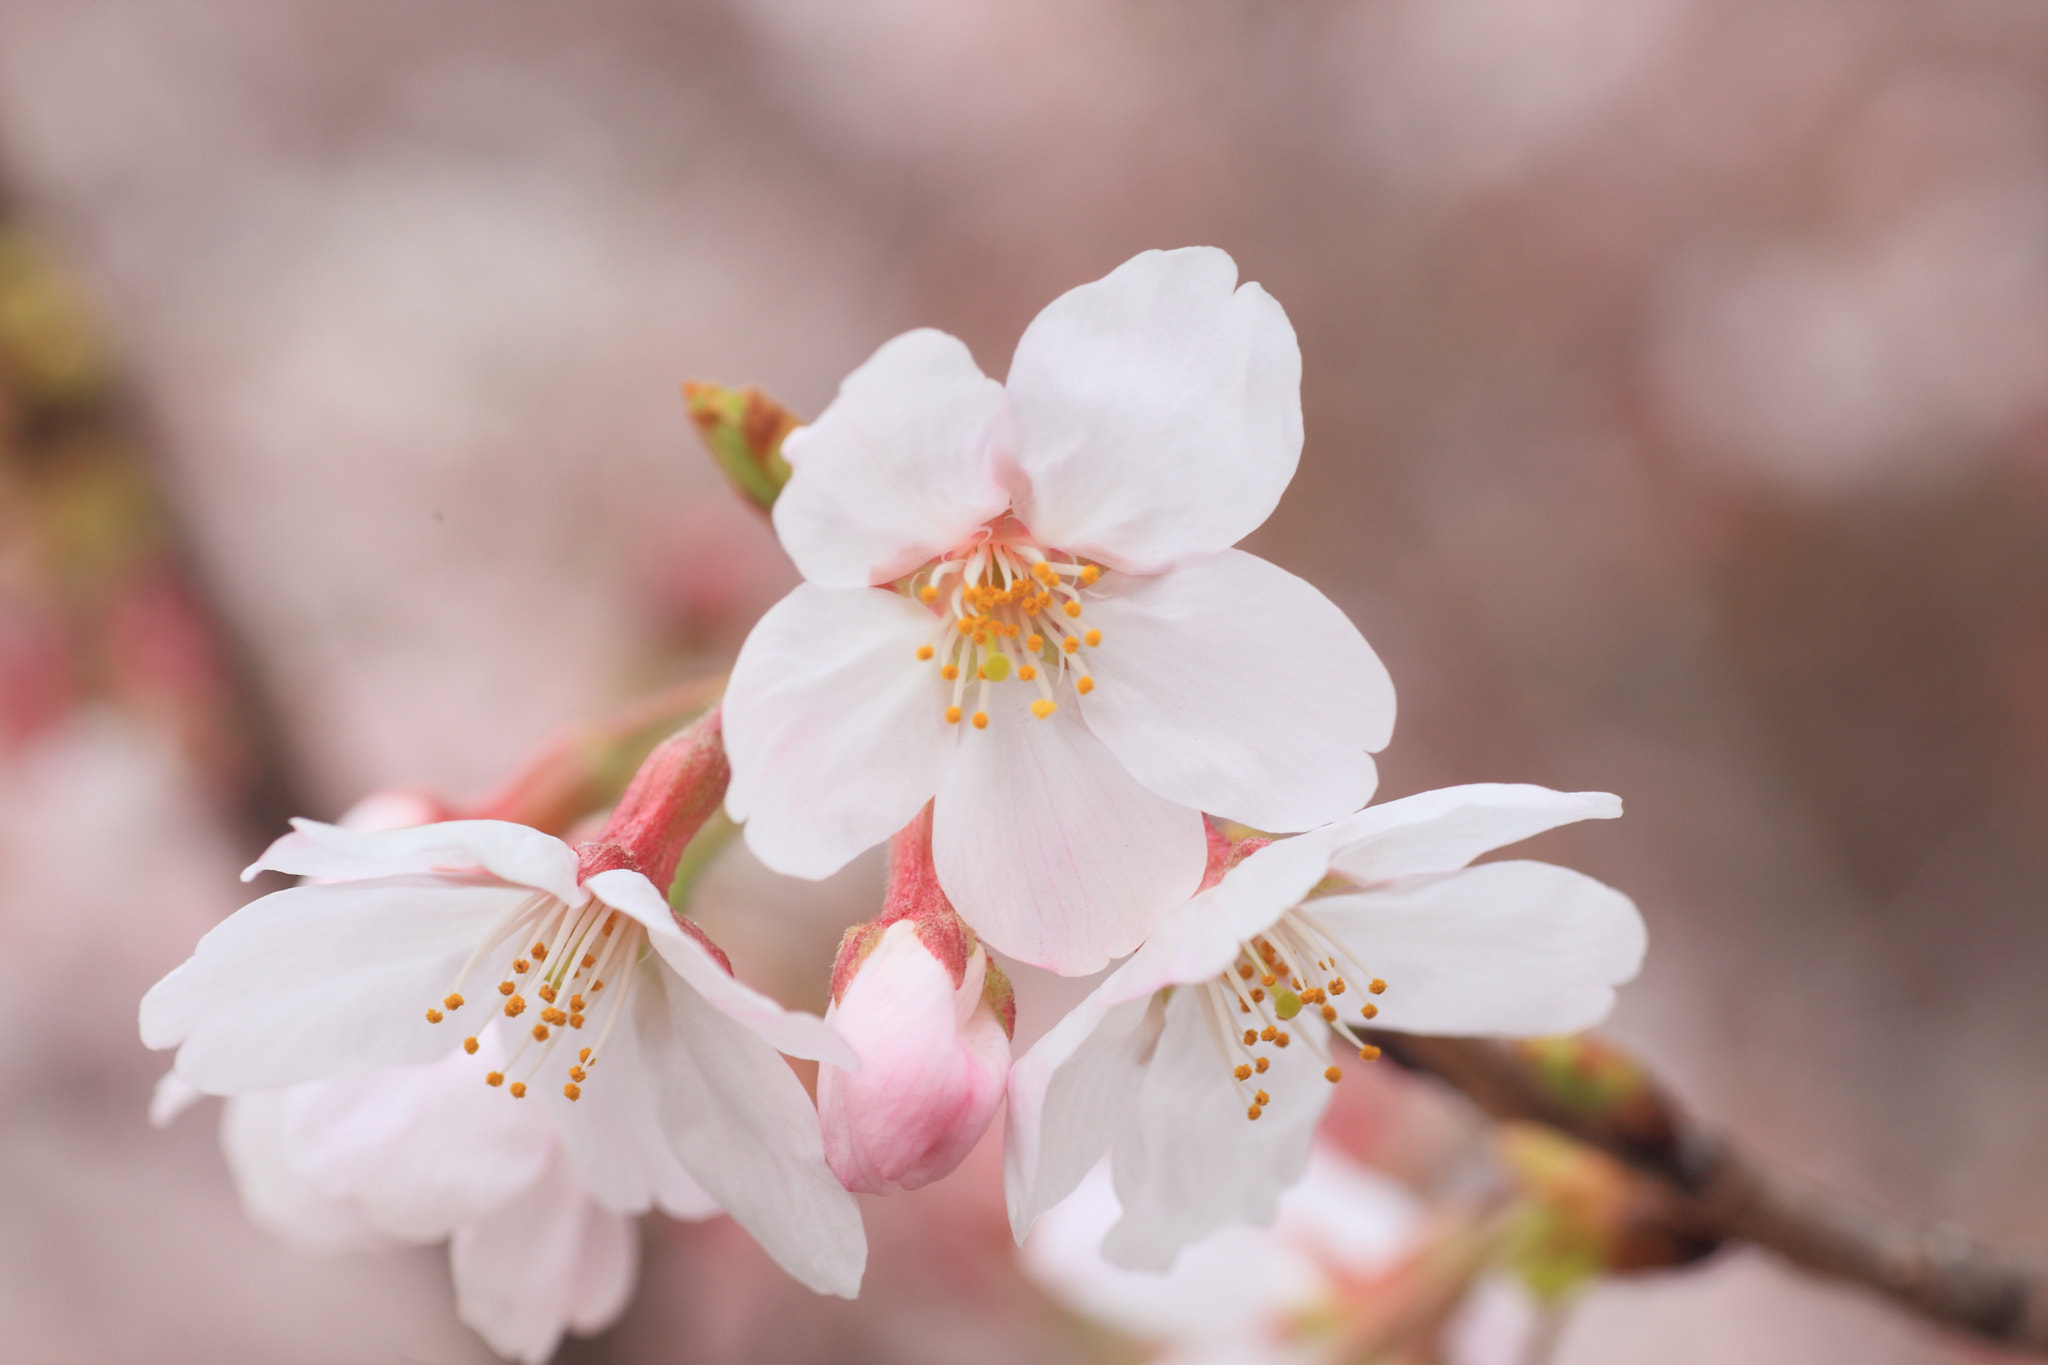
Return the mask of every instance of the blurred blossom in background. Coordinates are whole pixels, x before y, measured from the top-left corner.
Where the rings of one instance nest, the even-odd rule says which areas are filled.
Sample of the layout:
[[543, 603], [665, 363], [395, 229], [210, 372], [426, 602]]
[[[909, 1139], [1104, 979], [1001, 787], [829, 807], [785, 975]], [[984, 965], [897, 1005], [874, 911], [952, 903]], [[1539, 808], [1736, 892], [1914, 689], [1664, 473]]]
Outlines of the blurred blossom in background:
[[[1606, 1030], [1757, 1152], [1897, 1211], [2037, 1248], [2048, 1223], [2048, 995], [2048, 304], [2048, 11], [2025, 0], [1047, 0], [1027, 7], [970, 0], [446, 0], [0, 0], [0, 916], [16, 967], [0, 1100], [0, 1313], [14, 1357], [51, 1362], [489, 1360], [457, 1323], [438, 1250], [320, 1260], [283, 1253], [241, 1214], [204, 1103], [163, 1134], [144, 1122], [160, 1063], [135, 1040], [135, 999], [245, 896], [232, 874], [294, 811], [332, 819], [367, 791], [406, 786], [473, 801], [557, 724], [725, 667], [751, 622], [797, 580], [764, 521], [730, 495], [697, 447], [676, 387], [686, 376], [759, 384], [808, 416], [880, 341], [919, 324], [953, 331], [996, 369], [1043, 301], [1150, 246], [1221, 245], [1284, 305], [1302, 340], [1307, 445], [1296, 484], [1247, 548], [1315, 581], [1362, 627], [1401, 689], [1382, 797], [1475, 780], [1623, 793], [1626, 821], [1547, 835], [1528, 851], [1628, 890], [1658, 947]], [[641, 1289], [620, 1325], [558, 1358], [627, 1362], [1140, 1360], [1163, 1346], [1142, 1315], [1023, 1274], [1003, 1216], [998, 1127], [953, 1178], [865, 1207], [874, 1257], [858, 1303], [813, 1299], [728, 1223], [646, 1223]], [[1593, 1284], [1555, 1330], [1554, 1362], [1966, 1362], [1988, 1356], [1746, 1250], [1686, 1272]], [[697, 900], [742, 977], [795, 1007], [823, 1010], [837, 932], [880, 904], [878, 857], [819, 885], [772, 878], [734, 845]], [[1405, 1183], [1375, 1207], [1398, 1223], [1475, 1161], [1469, 1115], [1423, 1084], [1380, 1078], [1348, 1100], [1354, 1155]], [[1314, 1277], [1390, 1275], [1362, 1221], [1322, 1246], [1243, 1253]], [[1088, 987], [1017, 972], [1019, 1054]], [[1458, 1343], [1549, 1329], [1513, 1295], [1457, 1309]]]

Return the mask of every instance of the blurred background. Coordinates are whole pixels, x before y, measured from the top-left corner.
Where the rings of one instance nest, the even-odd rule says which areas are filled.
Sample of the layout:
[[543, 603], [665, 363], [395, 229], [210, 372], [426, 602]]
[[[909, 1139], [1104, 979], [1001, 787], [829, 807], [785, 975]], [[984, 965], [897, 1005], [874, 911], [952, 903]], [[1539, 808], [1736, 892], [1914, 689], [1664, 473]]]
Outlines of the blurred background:
[[[1651, 960], [1607, 1031], [1653, 1064], [1698, 1113], [1790, 1170], [2019, 1248], [2048, 1242], [2048, 324], [2048, 11], [2028, 0], [1041, 0], [1028, 6], [965, 0], [0, 0], [0, 906], [13, 1002], [0, 1067], [0, 1312], [13, 1358], [49, 1362], [487, 1360], [451, 1315], [443, 1254], [314, 1261], [282, 1252], [242, 1221], [205, 1109], [158, 1133], [143, 1118], [162, 1059], [135, 1041], [135, 1000], [244, 896], [233, 874], [295, 811], [331, 818], [369, 789], [403, 783], [472, 799], [557, 724], [723, 666], [755, 617], [796, 580], [768, 530], [701, 457], [676, 390], [686, 376], [760, 385], [810, 415], [879, 341], [916, 324], [958, 333], [994, 375], [1039, 306], [1149, 246], [1220, 244], [1284, 304], [1302, 339], [1308, 445], [1293, 490], [1248, 547], [1313, 580], [1351, 613], [1394, 671], [1402, 707], [1382, 794], [1488, 779], [1621, 792], [1629, 818], [1530, 846], [1630, 891], [1651, 922]], [[867, 1208], [876, 1259], [858, 1304], [811, 1300], [727, 1225], [648, 1224], [642, 1291], [620, 1325], [564, 1361], [1025, 1361], [1112, 1351], [1012, 1269], [995, 1137], [949, 1182]], [[1596, 1286], [1563, 1326], [1556, 1362], [1964, 1362], [1992, 1356], [1740, 1251], [1693, 1270]], [[878, 862], [821, 885], [778, 882], [734, 852], [712, 877], [706, 914], [743, 975], [816, 1009], [839, 927], [875, 913]], [[1028, 988], [1019, 1045], [1047, 1027], [1059, 991]]]

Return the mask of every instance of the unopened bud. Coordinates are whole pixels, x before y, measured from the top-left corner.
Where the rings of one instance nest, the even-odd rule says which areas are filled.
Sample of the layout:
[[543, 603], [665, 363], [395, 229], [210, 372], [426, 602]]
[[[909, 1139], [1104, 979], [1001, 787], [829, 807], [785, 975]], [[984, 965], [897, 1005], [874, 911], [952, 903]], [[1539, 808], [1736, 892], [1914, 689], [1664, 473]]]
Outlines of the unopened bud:
[[689, 415], [710, 454], [738, 493], [765, 512], [771, 508], [791, 472], [781, 453], [784, 438], [802, 423], [794, 414], [755, 387], [737, 389], [698, 381], [687, 381], [683, 390]]

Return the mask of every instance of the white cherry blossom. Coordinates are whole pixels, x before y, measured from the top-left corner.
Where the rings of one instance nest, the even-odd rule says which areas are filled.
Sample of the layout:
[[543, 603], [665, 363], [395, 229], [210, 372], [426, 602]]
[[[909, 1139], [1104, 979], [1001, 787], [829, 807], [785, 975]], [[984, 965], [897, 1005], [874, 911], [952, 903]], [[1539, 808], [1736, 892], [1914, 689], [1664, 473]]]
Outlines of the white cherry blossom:
[[1109, 1150], [1123, 1213], [1102, 1247], [1111, 1262], [1139, 1269], [1166, 1269], [1184, 1247], [1223, 1225], [1270, 1222], [1280, 1193], [1301, 1176], [1315, 1126], [1347, 1059], [1378, 1055], [1353, 1032], [1356, 1024], [1433, 1035], [1551, 1035], [1589, 1027], [1612, 1008], [1615, 986], [1636, 975], [1646, 943], [1641, 919], [1628, 897], [1580, 873], [1538, 862], [1506, 861], [1467, 866], [1478, 855], [1565, 823], [1620, 815], [1620, 801], [1604, 793], [1565, 794], [1531, 786], [1475, 785], [1435, 791], [1369, 808], [1333, 825], [1257, 849], [1162, 924], [1142, 947], [1014, 1066], [1009, 1084], [1006, 1177], [1013, 1228], [1019, 1238]]
[[[778, 1052], [855, 1067], [853, 1051], [817, 1017], [790, 1011], [734, 979], [721, 952], [678, 916], [642, 870], [673, 854], [638, 855], [663, 841], [631, 813], [632, 791], [606, 833], [580, 851], [539, 831], [495, 821], [462, 821], [372, 833], [301, 821], [252, 867], [331, 880], [276, 892], [245, 907], [204, 936], [190, 959], [153, 987], [141, 1005], [143, 1042], [177, 1050], [176, 1075], [204, 1093], [235, 1095], [442, 1061], [459, 1045], [463, 1058], [485, 1057], [492, 1024], [503, 1033], [504, 1058], [474, 1080], [481, 1101], [544, 1111], [576, 1181], [601, 1208], [620, 1215], [714, 1199], [791, 1274], [816, 1290], [853, 1296], [866, 1255], [858, 1211], [825, 1164], [815, 1109]], [[549, 1213], [534, 1201], [505, 1212], [543, 1231]], [[503, 1254], [479, 1243], [468, 1255]]]
[[1380, 661], [1341, 610], [1303, 580], [1231, 546], [1265, 520], [1293, 475], [1302, 445], [1297, 342], [1280, 306], [1213, 247], [1146, 253], [1052, 302], [1023, 333], [1004, 384], [983, 375], [961, 341], [932, 329], [890, 340], [845, 380], [833, 404], [783, 445], [793, 473], [773, 509], [775, 529], [806, 581], [766, 614], [740, 651], [726, 701], [726, 729], [734, 770], [727, 807], [764, 863], [791, 876], [823, 877], [894, 833], [935, 796], [934, 841], [939, 874], [958, 913], [993, 947], [1038, 966], [1085, 974], [1134, 949], [1160, 914], [1194, 893], [1204, 872], [1204, 810], [1265, 830], [1298, 831], [1340, 817], [1369, 800], [1393, 718], [1393, 688]]

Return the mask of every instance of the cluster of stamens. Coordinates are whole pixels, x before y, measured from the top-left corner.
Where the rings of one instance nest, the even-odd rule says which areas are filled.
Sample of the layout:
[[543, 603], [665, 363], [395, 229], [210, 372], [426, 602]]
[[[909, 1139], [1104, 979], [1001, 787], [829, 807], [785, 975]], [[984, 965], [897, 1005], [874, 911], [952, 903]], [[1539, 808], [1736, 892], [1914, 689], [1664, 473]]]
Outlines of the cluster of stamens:
[[[1380, 1049], [1361, 1038], [1337, 1001], [1351, 989], [1343, 974], [1348, 964], [1354, 979], [1365, 979], [1364, 995], [1377, 997], [1387, 989], [1385, 981], [1359, 971], [1306, 911], [1290, 911], [1267, 932], [1242, 943], [1237, 960], [1225, 974], [1207, 984], [1205, 1000], [1232, 1076], [1247, 1104], [1246, 1118], [1256, 1121], [1273, 1099], [1253, 1078], [1267, 1074], [1272, 1057], [1260, 1049], [1288, 1049], [1296, 1039], [1287, 1026], [1309, 1009], [1318, 1013], [1326, 1028], [1301, 1030], [1301, 1042], [1325, 1062], [1324, 1078], [1333, 1084], [1342, 1079], [1342, 1069], [1332, 1059], [1331, 1047], [1341, 1042], [1365, 1061], [1378, 1060]], [[1379, 1014], [1378, 1005], [1365, 997], [1357, 1016], [1368, 1023]]]
[[[574, 1102], [623, 1011], [634, 964], [646, 937], [640, 925], [592, 897], [573, 907], [541, 891], [523, 900], [486, 938], [461, 969], [440, 1006], [426, 1010], [427, 1021], [437, 1024], [467, 1003], [461, 989], [484, 960], [497, 952], [510, 955], [496, 989], [505, 1020], [518, 1020], [529, 1008], [528, 993], [539, 1003], [537, 1021], [523, 1029], [502, 1070], [491, 1070], [484, 1079], [492, 1087], [505, 1086], [508, 1075], [519, 1074], [507, 1087], [514, 1098], [524, 1098], [531, 1080], [569, 1031], [581, 1031], [601, 994], [610, 1002], [595, 1044], [579, 1047], [562, 1092]], [[466, 1036], [463, 1049], [473, 1055], [480, 1049], [479, 1036]], [[609, 979], [626, 983], [606, 994]]]
[[1096, 684], [1087, 669], [1086, 652], [1101, 644], [1102, 632], [1085, 621], [1081, 590], [1099, 581], [1100, 566], [1053, 555], [1026, 539], [1007, 537], [1000, 531], [963, 552], [943, 559], [903, 581], [919, 600], [940, 610], [944, 623], [935, 642], [918, 646], [917, 660], [935, 664], [947, 689], [946, 720], [957, 725], [965, 716], [977, 730], [989, 725], [989, 687], [1010, 680], [1034, 684], [1039, 697], [1031, 703], [1032, 714], [1042, 721], [1059, 709], [1054, 687], [1070, 679], [1077, 694], [1086, 695]]

